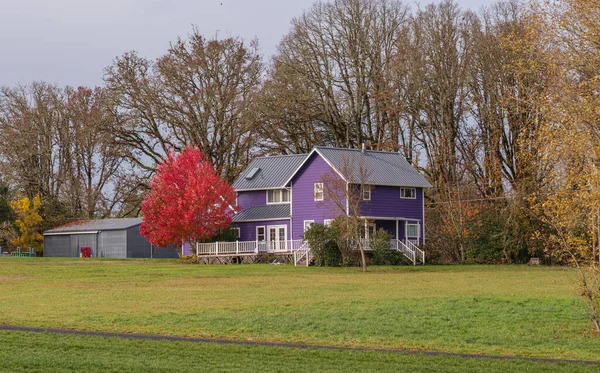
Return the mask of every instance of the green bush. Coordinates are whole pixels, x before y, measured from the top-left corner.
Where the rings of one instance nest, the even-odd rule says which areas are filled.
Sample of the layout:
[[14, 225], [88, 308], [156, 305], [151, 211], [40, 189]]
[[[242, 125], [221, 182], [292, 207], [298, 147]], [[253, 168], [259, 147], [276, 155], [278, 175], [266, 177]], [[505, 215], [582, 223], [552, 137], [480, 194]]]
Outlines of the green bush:
[[309, 243], [311, 251], [313, 254], [314, 262], [316, 266], [340, 266], [342, 257], [337, 242], [337, 231], [332, 227], [326, 227], [323, 225], [314, 223], [304, 234], [304, 239]]
[[394, 265], [398, 264], [402, 262], [402, 254], [399, 252], [391, 249], [390, 245], [390, 241], [391, 237], [385, 230], [379, 228], [370, 239], [370, 243], [373, 250], [373, 256], [372, 260], [373, 264], [378, 265]]

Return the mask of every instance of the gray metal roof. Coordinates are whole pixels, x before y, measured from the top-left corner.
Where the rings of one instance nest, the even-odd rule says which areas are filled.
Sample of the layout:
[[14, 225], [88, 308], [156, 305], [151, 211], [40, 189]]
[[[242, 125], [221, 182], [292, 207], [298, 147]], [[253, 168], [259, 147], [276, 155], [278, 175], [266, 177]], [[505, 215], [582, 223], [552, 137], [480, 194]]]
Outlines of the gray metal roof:
[[233, 222], [253, 221], [268, 220], [276, 220], [287, 219], [291, 217], [290, 210], [290, 206], [289, 202], [284, 204], [278, 204], [254, 206], [244, 210], [236, 214], [232, 217]]
[[142, 224], [142, 218], [110, 218], [112, 219], [88, 220], [83, 220], [70, 223], [44, 232], [44, 234], [68, 233], [72, 232], [95, 231], [118, 230], [125, 229]]
[[408, 162], [402, 154], [394, 152], [386, 152], [365, 150], [364, 154], [358, 149], [349, 149], [325, 147], [315, 147], [316, 151], [338, 171], [349, 183], [361, 183], [375, 185], [419, 187], [431, 187], [431, 184], [412, 166]]
[[[236, 190], [264, 189], [284, 187], [285, 182], [291, 177], [306, 158], [307, 154], [300, 154], [298, 155], [270, 156], [257, 158], [253, 160], [235, 182], [232, 187]], [[245, 177], [252, 172], [255, 167], [259, 169], [250, 180]]]

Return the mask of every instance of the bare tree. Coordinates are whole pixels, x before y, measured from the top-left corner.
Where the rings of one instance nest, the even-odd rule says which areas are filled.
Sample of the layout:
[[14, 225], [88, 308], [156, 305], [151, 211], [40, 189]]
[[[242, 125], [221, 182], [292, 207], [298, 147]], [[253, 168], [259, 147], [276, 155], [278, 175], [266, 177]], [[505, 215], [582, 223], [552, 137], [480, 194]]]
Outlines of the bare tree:
[[332, 170], [321, 177], [323, 188], [323, 201], [321, 205], [330, 209], [336, 218], [334, 223], [339, 234], [339, 245], [341, 249], [343, 263], [351, 253], [357, 247], [361, 256], [361, 265], [364, 273], [367, 269], [366, 255], [369, 221], [363, 217], [362, 208], [362, 193], [365, 188], [373, 188], [368, 183], [370, 172], [370, 168], [366, 161], [356, 161], [346, 157], [342, 162], [342, 166], [338, 173]]
[[189, 145], [197, 145], [211, 161], [215, 168], [229, 181], [233, 181], [248, 161], [253, 144], [253, 124], [250, 109], [261, 82], [262, 65], [256, 40], [248, 44], [239, 38], [215, 39], [206, 39], [195, 29], [187, 40], [179, 39], [173, 43], [166, 54], [154, 61], [139, 56], [135, 53], [128, 53], [116, 59], [113, 65], [106, 69], [105, 82], [114, 99], [115, 113], [119, 119], [114, 129], [118, 141], [129, 150], [129, 160], [136, 168], [142, 186], [154, 170], [155, 166], [169, 150], [180, 150]]

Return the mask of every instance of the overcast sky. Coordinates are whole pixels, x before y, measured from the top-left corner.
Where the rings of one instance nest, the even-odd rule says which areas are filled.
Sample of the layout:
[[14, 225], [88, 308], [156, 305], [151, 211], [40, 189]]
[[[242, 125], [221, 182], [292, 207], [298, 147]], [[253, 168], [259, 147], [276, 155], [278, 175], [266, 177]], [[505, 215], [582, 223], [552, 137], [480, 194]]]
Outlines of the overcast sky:
[[[0, 86], [9, 86], [39, 80], [65, 85], [101, 85], [103, 68], [110, 65], [113, 59], [127, 51], [136, 50], [142, 56], [154, 58], [164, 53], [170, 42], [180, 36], [185, 37], [195, 24], [205, 36], [240, 36], [246, 39], [258, 38], [262, 55], [271, 56], [284, 34], [288, 32], [290, 21], [310, 7], [314, 0], [96, 0], [0, 0]], [[478, 11], [483, 5], [490, 4], [492, 0], [457, 0], [462, 7]]]

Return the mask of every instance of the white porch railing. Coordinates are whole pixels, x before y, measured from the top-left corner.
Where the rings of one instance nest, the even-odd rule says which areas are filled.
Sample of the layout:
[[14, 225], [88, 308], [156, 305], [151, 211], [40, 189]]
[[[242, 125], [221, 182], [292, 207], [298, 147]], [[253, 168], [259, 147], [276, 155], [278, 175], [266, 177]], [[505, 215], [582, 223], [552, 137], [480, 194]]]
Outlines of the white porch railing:
[[[196, 243], [196, 256], [237, 255], [267, 253], [288, 253], [293, 254], [294, 263], [296, 266], [301, 264], [308, 266], [313, 256], [308, 243], [302, 240], [287, 240], [283, 241], [262, 241], [264, 242], [250, 241], [220, 242], [208, 243]], [[404, 241], [393, 238], [390, 242], [390, 248], [400, 252], [415, 265], [419, 262], [425, 265], [425, 253], [417, 246], [412, 242], [408, 240]], [[362, 240], [361, 243], [366, 250], [372, 250], [369, 240]], [[358, 244], [355, 248], [358, 249]]]
[[215, 242], [211, 243], [196, 243], [196, 255], [199, 256], [234, 255], [246, 254], [271, 253], [290, 253], [302, 246], [303, 242], [302, 240], [287, 240], [283, 241], [264, 241], [260, 242], [256, 241]]

